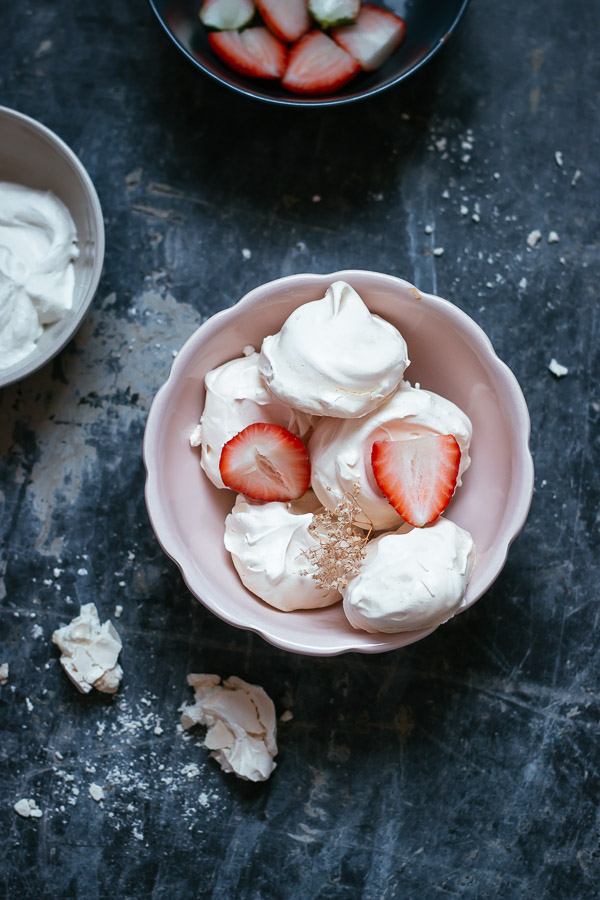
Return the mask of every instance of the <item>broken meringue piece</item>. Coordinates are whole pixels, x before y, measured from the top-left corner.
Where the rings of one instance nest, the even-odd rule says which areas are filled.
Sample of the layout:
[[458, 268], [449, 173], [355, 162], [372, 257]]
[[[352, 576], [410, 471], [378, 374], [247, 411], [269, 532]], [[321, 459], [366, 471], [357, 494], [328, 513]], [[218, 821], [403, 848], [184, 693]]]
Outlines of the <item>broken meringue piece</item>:
[[208, 730], [203, 744], [225, 772], [232, 772], [241, 779], [257, 782], [267, 780], [276, 766], [274, 759], [277, 753], [275, 708], [272, 701], [261, 687], [250, 684], [237, 677], [233, 676], [221, 682], [220, 676], [209, 674], [189, 674], [186, 679], [195, 692], [194, 703], [185, 703], [181, 709], [181, 725], [186, 731], [196, 725], [205, 725]]
[[15, 803], [13, 807], [14, 811], [23, 818], [41, 818], [44, 812], [38, 807], [36, 801], [33, 799], [29, 799], [23, 798]]
[[52, 636], [52, 641], [58, 646], [62, 653], [60, 661], [67, 675], [80, 692], [87, 693], [94, 688], [102, 692], [113, 693], [117, 691], [124, 672], [117, 661], [122, 648], [122, 642], [110, 619], [101, 624], [95, 604], [91, 603], [82, 606], [79, 615], [68, 624], [56, 630]]

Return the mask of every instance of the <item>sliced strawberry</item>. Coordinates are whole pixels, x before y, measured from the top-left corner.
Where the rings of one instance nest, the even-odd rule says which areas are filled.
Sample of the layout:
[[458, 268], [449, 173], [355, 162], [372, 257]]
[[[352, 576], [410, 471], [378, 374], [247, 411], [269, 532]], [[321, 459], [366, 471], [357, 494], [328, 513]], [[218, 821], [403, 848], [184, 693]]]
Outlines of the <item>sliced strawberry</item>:
[[236, 71], [246, 76], [270, 79], [279, 79], [284, 73], [286, 68], [288, 53], [286, 45], [272, 34], [266, 27], [245, 28], [242, 32], [230, 31], [209, 32], [208, 37], [211, 48], [226, 64]]
[[339, 45], [358, 61], [362, 69], [369, 71], [379, 68], [404, 40], [406, 29], [406, 22], [394, 13], [371, 4], [364, 4], [359, 12], [356, 24], [348, 26], [342, 26], [332, 29], [331, 36]]
[[262, 501], [284, 501], [297, 499], [305, 493], [310, 483], [310, 464], [306, 448], [301, 440], [286, 429], [274, 424], [256, 423], [245, 428], [223, 446], [220, 461], [220, 475], [226, 486], [252, 499]]
[[381, 440], [373, 444], [371, 456], [372, 469], [378, 485], [396, 511], [412, 526], [421, 527], [436, 519], [447, 506], [455, 490], [461, 455], [458, 443], [452, 435], [432, 435], [401, 441]]
[[282, 80], [282, 86], [293, 92], [303, 94], [322, 94], [333, 93], [352, 79], [360, 70], [358, 63], [340, 47], [321, 31], [313, 30], [302, 38], [291, 48], [288, 65]]
[[312, 21], [308, 13], [306, 0], [256, 0], [257, 7], [265, 23], [275, 36], [287, 42], [293, 43], [297, 40], [311, 28]]
[[308, 5], [309, 12], [316, 21], [324, 28], [328, 28], [336, 25], [349, 24], [355, 21], [359, 13], [361, 0], [309, 0]]
[[202, 23], [207, 27], [222, 30], [232, 30], [242, 28], [250, 22], [255, 13], [255, 6], [253, 0], [205, 0], [199, 14]]

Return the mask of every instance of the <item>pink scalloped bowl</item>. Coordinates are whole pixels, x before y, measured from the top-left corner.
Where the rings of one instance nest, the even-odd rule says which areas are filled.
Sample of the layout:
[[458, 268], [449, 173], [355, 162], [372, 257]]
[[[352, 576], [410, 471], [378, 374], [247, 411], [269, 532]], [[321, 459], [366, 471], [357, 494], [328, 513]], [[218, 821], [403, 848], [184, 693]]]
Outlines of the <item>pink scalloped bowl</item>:
[[143, 448], [147, 476], [145, 495], [151, 524], [164, 551], [176, 562], [190, 591], [211, 611], [231, 625], [256, 632], [276, 647], [306, 655], [326, 656], [350, 652], [375, 653], [396, 649], [429, 635], [435, 628], [392, 634], [371, 634], [353, 629], [345, 618], [341, 603], [325, 609], [283, 612], [264, 603], [242, 585], [223, 543], [224, 521], [236, 498], [232, 491], [215, 489], [201, 470], [199, 453], [188, 440], [203, 411], [205, 375], [208, 371], [241, 354], [244, 345], [259, 347], [264, 337], [278, 331], [289, 314], [300, 304], [322, 297], [327, 287], [338, 278], [352, 284], [370, 309], [398, 327], [407, 342], [411, 361], [407, 379], [452, 400], [467, 413], [473, 422], [472, 463], [445, 515], [473, 535], [478, 555], [461, 612], [477, 601], [490, 588], [505, 564], [509, 547], [525, 523], [533, 492], [533, 465], [529, 449], [530, 421], [525, 399], [513, 373], [496, 355], [487, 336], [473, 320], [450, 302], [422, 292], [400, 278], [369, 271], [347, 270], [327, 275], [299, 274], [274, 280], [249, 292], [235, 306], [215, 314], [191, 335], [173, 362], [169, 378], [157, 393], [148, 415]]

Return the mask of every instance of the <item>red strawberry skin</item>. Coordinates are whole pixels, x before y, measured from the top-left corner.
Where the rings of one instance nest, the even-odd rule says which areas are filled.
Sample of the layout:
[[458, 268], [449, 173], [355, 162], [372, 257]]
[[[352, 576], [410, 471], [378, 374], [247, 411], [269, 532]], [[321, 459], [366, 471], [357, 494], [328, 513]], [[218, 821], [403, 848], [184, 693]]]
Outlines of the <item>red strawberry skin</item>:
[[282, 40], [291, 43], [295, 42], [311, 28], [312, 21], [309, 15], [306, 0], [256, 0], [256, 5], [265, 23], [272, 33]]
[[276, 37], [264, 26], [237, 31], [229, 31], [209, 32], [208, 41], [215, 54], [234, 70], [248, 77], [271, 79], [281, 78], [287, 68], [288, 52], [286, 45]]
[[346, 84], [360, 72], [360, 66], [352, 57], [321, 31], [314, 30], [303, 36], [291, 49], [288, 65], [282, 80], [283, 87], [297, 94], [326, 94], [333, 93]]
[[416, 527], [423, 527], [436, 519], [448, 505], [456, 487], [461, 455], [460, 447], [453, 435], [432, 435], [401, 441], [384, 440], [375, 442], [372, 447], [371, 462], [376, 482], [393, 507], [405, 521]]
[[225, 485], [251, 499], [261, 501], [287, 501], [297, 499], [305, 493], [310, 484], [310, 464], [306, 447], [300, 439], [281, 426], [263, 423], [256, 423], [244, 429], [224, 445], [220, 460], [220, 474]]

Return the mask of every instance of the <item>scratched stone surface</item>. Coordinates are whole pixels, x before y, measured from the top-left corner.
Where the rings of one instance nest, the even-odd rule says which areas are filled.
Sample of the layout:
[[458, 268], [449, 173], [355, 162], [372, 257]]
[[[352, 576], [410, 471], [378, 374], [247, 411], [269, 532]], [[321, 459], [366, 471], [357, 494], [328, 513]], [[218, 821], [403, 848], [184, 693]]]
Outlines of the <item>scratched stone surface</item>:
[[[211, 83], [176, 53], [144, 2], [81, 4], [25, 0], [5, 6], [0, 33], [0, 102], [41, 120], [67, 141], [90, 171], [103, 205], [107, 236], [105, 267], [94, 304], [73, 342], [44, 370], [0, 392], [0, 663], [9, 663], [9, 679], [0, 689], [0, 895], [4, 898], [218, 898], [319, 898], [593, 898], [600, 884], [598, 635], [600, 410], [597, 281], [598, 263], [598, 8], [581, 0], [472, 5], [445, 53], [409, 84], [345, 109], [292, 111], [261, 106]], [[531, 514], [496, 584], [479, 603], [420, 643], [390, 654], [314, 659], [290, 655], [218, 620], [193, 599], [156, 542], [144, 508], [141, 444], [147, 412], [177, 349], [202, 321], [262, 282], [291, 272], [332, 270], [357, 266], [396, 274], [456, 302], [484, 328], [521, 383], [530, 407], [536, 478]], [[252, 785], [223, 774], [201, 745], [201, 734], [186, 741], [176, 729], [189, 671], [238, 675], [265, 688], [288, 721], [280, 722], [278, 767], [268, 784]], [[123, 641], [124, 685], [115, 697], [79, 694], [63, 674], [50, 634], [91, 600], [117, 625]], [[12, 805], [32, 797], [44, 814], [38, 819], [18, 817]], [[547, 369], [552, 357], [569, 369], [560, 380]], [[537, 228], [543, 236], [534, 249], [526, 239]], [[92, 783], [105, 791], [99, 803], [89, 793]]]

